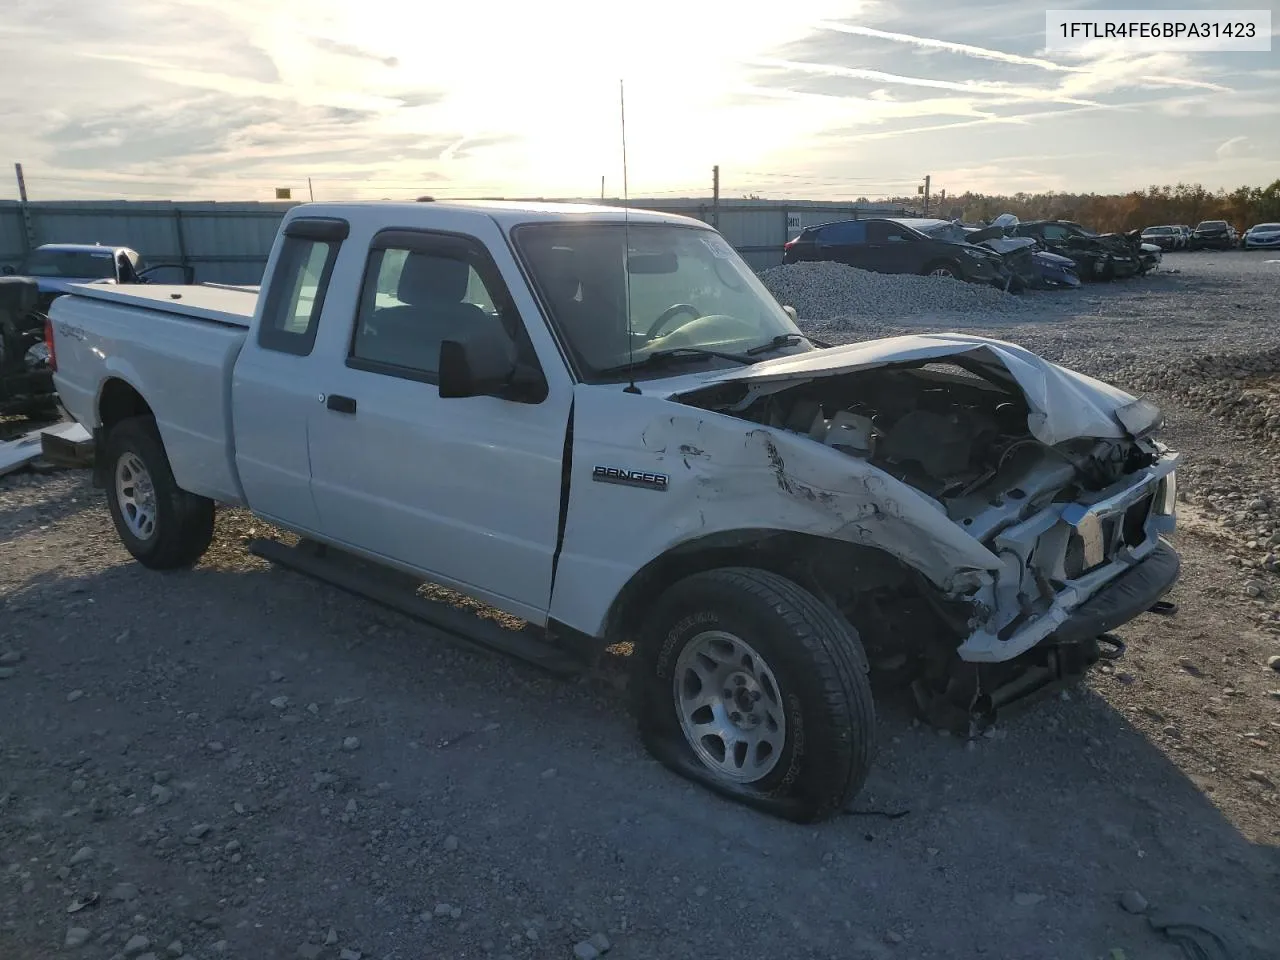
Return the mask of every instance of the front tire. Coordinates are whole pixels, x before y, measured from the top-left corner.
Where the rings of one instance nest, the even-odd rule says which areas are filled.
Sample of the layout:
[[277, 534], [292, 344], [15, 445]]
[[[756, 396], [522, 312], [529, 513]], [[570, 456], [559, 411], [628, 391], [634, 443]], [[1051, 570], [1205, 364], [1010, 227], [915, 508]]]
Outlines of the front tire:
[[634, 670], [635, 710], [643, 741], [652, 754], [676, 772], [724, 796], [795, 822], [818, 822], [841, 812], [860, 790], [871, 766], [874, 751], [875, 715], [866, 657], [856, 631], [843, 617], [796, 584], [775, 574], [753, 568], [724, 568], [697, 573], [675, 584], [659, 599], [636, 646]]
[[922, 274], [928, 276], [940, 277], [960, 280], [963, 279], [960, 269], [954, 265], [946, 262], [937, 262], [927, 265]]
[[120, 421], [111, 429], [104, 444], [108, 507], [118, 534], [129, 553], [144, 566], [160, 570], [190, 567], [206, 552], [213, 538], [215, 506], [211, 500], [190, 493], [178, 487], [154, 421], [151, 417], [134, 417]]

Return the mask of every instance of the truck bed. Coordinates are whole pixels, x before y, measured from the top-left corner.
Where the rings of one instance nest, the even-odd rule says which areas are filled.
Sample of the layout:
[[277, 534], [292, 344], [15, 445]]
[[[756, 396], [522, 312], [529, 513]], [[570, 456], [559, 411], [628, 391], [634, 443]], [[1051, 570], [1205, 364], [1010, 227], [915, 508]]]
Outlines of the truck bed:
[[257, 288], [216, 284], [180, 285], [131, 285], [75, 284], [75, 296], [119, 304], [135, 309], [153, 310], [247, 329], [253, 317], [258, 297]]
[[49, 311], [57, 336], [58, 369], [53, 378], [63, 404], [78, 422], [90, 428], [100, 425], [100, 402], [105, 392], [120, 387], [122, 382], [153, 403], [157, 422], [177, 482], [182, 488], [224, 503], [240, 503], [242, 494], [234, 462], [234, 443], [231, 428], [231, 380], [235, 361], [244, 342], [258, 300], [256, 290], [214, 285], [169, 286], [165, 285], [112, 286], [80, 284], [53, 302]]

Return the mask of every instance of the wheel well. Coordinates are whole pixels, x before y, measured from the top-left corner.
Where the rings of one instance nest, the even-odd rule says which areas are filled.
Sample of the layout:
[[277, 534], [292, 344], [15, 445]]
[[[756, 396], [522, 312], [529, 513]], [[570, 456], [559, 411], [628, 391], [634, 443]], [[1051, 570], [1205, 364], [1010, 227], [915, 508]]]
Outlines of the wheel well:
[[927, 274], [940, 267], [945, 267], [959, 273], [960, 267], [957, 261], [939, 258], [926, 263], [922, 273]]
[[153, 412], [141, 395], [127, 382], [118, 378], [112, 378], [105, 383], [100, 394], [98, 406], [99, 420], [104, 431], [108, 431], [122, 420], [136, 416], [154, 416]]
[[615, 599], [605, 621], [605, 635], [609, 643], [628, 640], [647, 609], [674, 583], [695, 573], [720, 567], [745, 566], [760, 568], [787, 577], [838, 609], [858, 592], [911, 583], [920, 580], [920, 575], [900, 560], [879, 549], [807, 534], [772, 530], [750, 529], [718, 533], [681, 545], [652, 560], [633, 575]]

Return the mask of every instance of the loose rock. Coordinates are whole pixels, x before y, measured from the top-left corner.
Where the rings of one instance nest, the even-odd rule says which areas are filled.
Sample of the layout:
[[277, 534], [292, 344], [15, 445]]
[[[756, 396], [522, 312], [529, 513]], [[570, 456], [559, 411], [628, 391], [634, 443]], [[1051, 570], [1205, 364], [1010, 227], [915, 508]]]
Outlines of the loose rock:
[[150, 939], [142, 934], [132, 936], [126, 943], [123, 952], [126, 957], [133, 957], [143, 953], [150, 947]]
[[354, 736], [346, 737], [342, 742], [342, 749], [349, 752], [358, 750], [361, 744], [360, 739]]
[[1127, 912], [1134, 914], [1141, 914], [1145, 912], [1149, 905], [1147, 900], [1142, 894], [1135, 890], [1128, 890], [1121, 894], [1119, 901], [1120, 906]]
[[1038, 893], [1024, 892], [1019, 892], [1014, 895], [1014, 901], [1016, 905], [1024, 907], [1034, 906], [1044, 901], [1046, 897]]
[[72, 949], [78, 948], [82, 946], [89, 940], [91, 933], [89, 929], [81, 927], [73, 927], [67, 930], [64, 942], [65, 947]]
[[108, 899], [115, 901], [131, 901], [137, 899], [139, 895], [139, 888], [135, 885], [131, 883], [118, 883], [112, 887], [108, 893]]
[[74, 866], [92, 859], [94, 855], [93, 847], [85, 846], [79, 849], [72, 856], [67, 864]]
[[612, 945], [607, 936], [602, 932], [593, 933], [589, 940], [590, 944], [595, 947], [598, 952], [602, 954], [609, 952]]

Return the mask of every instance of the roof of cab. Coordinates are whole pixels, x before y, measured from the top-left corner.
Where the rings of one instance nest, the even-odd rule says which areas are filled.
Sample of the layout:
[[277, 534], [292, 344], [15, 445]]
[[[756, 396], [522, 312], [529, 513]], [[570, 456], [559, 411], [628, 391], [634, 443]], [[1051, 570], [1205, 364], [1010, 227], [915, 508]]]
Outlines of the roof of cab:
[[626, 218], [633, 223], [664, 223], [695, 226], [710, 230], [707, 224], [694, 218], [651, 210], [587, 203], [540, 201], [462, 200], [431, 200], [414, 202], [366, 201], [304, 203], [290, 209], [288, 219], [300, 216], [341, 216], [359, 211], [378, 210], [384, 217], [388, 211], [410, 215], [420, 214], [426, 209], [445, 210], [492, 218], [506, 229], [521, 223], [563, 220], [621, 222]]

